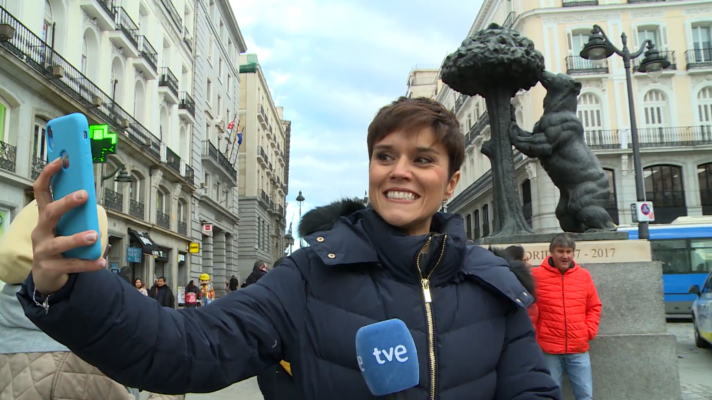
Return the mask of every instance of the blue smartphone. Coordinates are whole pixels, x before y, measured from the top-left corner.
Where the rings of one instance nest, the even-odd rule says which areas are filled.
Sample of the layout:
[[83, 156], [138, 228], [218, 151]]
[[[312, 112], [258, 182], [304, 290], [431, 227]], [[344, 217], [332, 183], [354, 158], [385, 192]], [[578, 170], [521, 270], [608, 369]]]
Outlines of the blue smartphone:
[[[51, 181], [52, 197], [57, 200], [83, 189], [88, 193], [88, 198], [85, 203], [71, 210], [61, 217], [56, 229], [58, 236], [69, 236], [86, 231], [94, 230], [100, 236], [93, 169], [93, 163], [87, 118], [83, 114], [75, 113], [54, 119], [48, 122], [46, 132], [46, 141], [48, 149], [48, 163], [60, 158], [63, 164], [61, 170], [54, 175]], [[102, 257], [102, 246], [100, 238], [93, 245], [78, 247], [62, 254], [67, 258], [76, 258], [88, 260], [96, 260]]]

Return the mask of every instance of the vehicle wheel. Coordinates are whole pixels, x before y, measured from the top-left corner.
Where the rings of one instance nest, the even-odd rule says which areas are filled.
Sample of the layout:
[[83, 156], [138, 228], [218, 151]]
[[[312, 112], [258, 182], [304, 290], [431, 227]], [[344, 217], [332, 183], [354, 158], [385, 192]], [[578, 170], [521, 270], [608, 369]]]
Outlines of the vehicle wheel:
[[712, 347], [707, 341], [700, 336], [697, 326], [696, 320], [694, 319], [693, 318], [694, 335], [695, 343], [698, 348], [708, 348]]

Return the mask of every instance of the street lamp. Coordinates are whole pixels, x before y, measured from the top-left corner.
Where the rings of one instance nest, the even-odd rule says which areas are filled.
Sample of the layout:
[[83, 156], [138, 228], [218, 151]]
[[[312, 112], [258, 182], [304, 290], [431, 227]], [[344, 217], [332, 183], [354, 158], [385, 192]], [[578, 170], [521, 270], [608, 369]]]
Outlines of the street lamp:
[[[604, 60], [614, 54], [622, 57], [626, 74], [626, 78], [630, 119], [632, 148], [635, 173], [636, 193], [637, 201], [645, 201], [646, 197], [645, 193], [636, 118], [633, 93], [631, 72], [631, 60], [643, 55], [645, 56], [637, 70], [642, 73], [646, 73], [653, 79], [657, 79], [665, 68], [670, 67], [670, 62], [656, 50], [652, 40], [645, 40], [636, 52], [631, 53], [627, 46], [627, 35], [622, 32], [621, 37], [623, 45], [622, 51], [613, 45], [599, 25], [594, 25], [588, 41], [580, 53], [581, 57], [595, 62]], [[638, 239], [649, 239], [649, 231], [648, 222], [639, 222], [638, 231]]]
[[116, 176], [115, 181], [119, 183], [127, 183], [132, 182], [132, 178], [127, 172], [125, 167], [126, 166], [122, 164], [115, 169], [111, 174], [104, 176], [103, 174], [101, 177], [102, 182], [112, 178], [118, 173], [118, 176]]
[[[302, 211], [302, 204], [305, 200], [304, 196], [302, 195], [302, 191], [299, 191], [296, 201], [298, 202], [299, 206], [300, 225], [301, 225]], [[300, 248], [304, 246], [303, 241], [303, 240], [300, 235]]]

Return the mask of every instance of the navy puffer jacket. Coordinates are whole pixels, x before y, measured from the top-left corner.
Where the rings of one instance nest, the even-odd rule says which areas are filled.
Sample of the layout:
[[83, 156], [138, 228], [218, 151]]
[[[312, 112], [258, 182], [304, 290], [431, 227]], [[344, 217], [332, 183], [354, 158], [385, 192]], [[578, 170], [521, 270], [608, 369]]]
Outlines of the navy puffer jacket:
[[73, 275], [65, 287], [50, 297], [48, 313], [32, 301], [33, 283], [30, 275], [19, 295], [28, 317], [45, 332], [113, 379], [131, 387], [171, 394], [215, 391], [256, 374], [283, 359], [291, 363], [295, 381], [304, 399], [373, 399], [359, 371], [355, 351], [355, 333], [362, 326], [397, 317], [407, 324], [415, 341], [421, 368], [419, 386], [406, 391], [407, 400], [514, 400], [561, 399], [560, 389], [549, 375], [526, 309], [531, 303], [530, 275], [520, 273], [521, 283], [504, 260], [485, 249], [466, 245], [463, 222], [458, 215], [438, 214], [433, 218], [432, 235], [405, 236], [385, 223], [374, 211], [351, 200], [312, 210], [304, 216], [299, 232], [311, 246], [296, 252], [279, 267], [248, 288], [231, 293], [200, 309], [170, 310], [141, 295], [127, 283], [107, 270]]

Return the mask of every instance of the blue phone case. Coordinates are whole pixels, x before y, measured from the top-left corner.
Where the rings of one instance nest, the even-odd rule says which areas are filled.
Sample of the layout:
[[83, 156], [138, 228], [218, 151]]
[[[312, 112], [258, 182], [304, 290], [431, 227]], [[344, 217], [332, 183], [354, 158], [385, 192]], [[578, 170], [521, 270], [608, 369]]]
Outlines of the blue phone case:
[[[86, 190], [88, 198], [85, 203], [71, 210], [61, 217], [56, 229], [58, 236], [69, 236], [85, 231], [94, 230], [100, 236], [93, 169], [93, 163], [87, 118], [83, 114], [75, 113], [48, 121], [46, 135], [48, 150], [48, 162], [53, 161], [58, 158], [68, 157], [68, 165], [63, 165], [62, 169], [53, 176], [51, 184], [54, 199], [58, 200], [79, 190]], [[81, 247], [62, 253], [67, 258], [76, 258], [88, 260], [96, 260], [103, 256], [101, 240], [97, 240], [93, 245]]]

